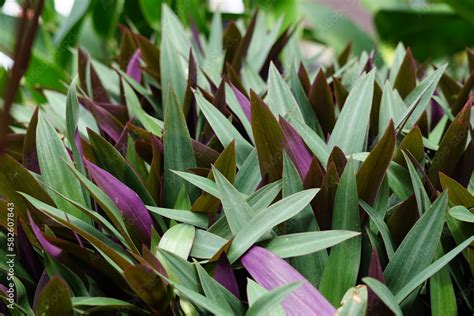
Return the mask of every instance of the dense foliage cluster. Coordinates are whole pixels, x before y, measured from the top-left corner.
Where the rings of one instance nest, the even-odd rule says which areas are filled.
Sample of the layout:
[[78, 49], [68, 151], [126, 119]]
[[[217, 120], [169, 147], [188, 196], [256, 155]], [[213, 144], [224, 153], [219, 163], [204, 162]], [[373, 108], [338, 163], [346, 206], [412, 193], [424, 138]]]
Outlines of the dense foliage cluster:
[[[410, 50], [399, 44], [390, 67], [382, 64], [372, 52], [354, 56], [350, 45], [328, 65], [304, 58], [298, 44], [297, 26], [284, 27], [282, 18], [269, 24], [268, 15], [257, 11], [250, 19], [229, 20], [216, 13], [211, 19], [208, 35], [184, 26], [167, 5], [162, 6], [159, 38], [151, 39], [125, 27], [120, 30], [122, 35], [116, 61], [109, 67], [91, 57], [85, 49], [69, 50], [78, 70], [69, 87], [42, 85], [41, 72], [27, 80], [29, 96], [18, 97], [11, 110], [12, 119], [0, 158], [1, 258], [8, 257], [8, 209], [15, 217], [15, 307], [8, 310], [8, 264], [0, 263], [3, 310], [14, 315], [112, 315], [364, 315], [415, 314], [452, 315], [473, 313], [473, 191], [474, 147], [471, 91], [474, 85], [474, 57], [468, 50], [466, 66], [454, 75], [447, 65], [416, 62]], [[42, 105], [23, 102], [30, 97]]]

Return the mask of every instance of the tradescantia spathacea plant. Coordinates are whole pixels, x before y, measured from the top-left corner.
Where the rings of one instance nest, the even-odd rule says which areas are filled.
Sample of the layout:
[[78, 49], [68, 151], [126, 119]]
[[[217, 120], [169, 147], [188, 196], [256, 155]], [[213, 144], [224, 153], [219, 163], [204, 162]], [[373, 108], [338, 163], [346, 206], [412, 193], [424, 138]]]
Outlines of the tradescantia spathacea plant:
[[[303, 58], [297, 44], [298, 26], [280, 31], [281, 19], [269, 30], [263, 13], [255, 13], [248, 23], [223, 22], [219, 14], [214, 15], [208, 36], [185, 28], [166, 5], [162, 8], [161, 31], [156, 42], [124, 28], [117, 62], [109, 68], [91, 58], [85, 50], [76, 50], [77, 73], [66, 94], [44, 89], [40, 90], [48, 102], [37, 107], [14, 105], [4, 153], [0, 157], [0, 203], [3, 215], [10, 202], [15, 205], [16, 231], [15, 302], [8, 301], [7, 283], [1, 284], [5, 312], [15, 315], [71, 315], [75, 314], [134, 315], [379, 315], [421, 313], [444, 315], [472, 313], [473, 234], [474, 202], [472, 177], [474, 150], [471, 115], [474, 60], [469, 52], [468, 78], [454, 79], [445, 65], [417, 64], [408, 48], [398, 45], [392, 65], [376, 68], [374, 54], [351, 55], [350, 45], [336, 60], [325, 64]], [[6, 217], [2, 215], [0, 240], [6, 244]], [[9, 268], [2, 263], [0, 269], [5, 276]]]

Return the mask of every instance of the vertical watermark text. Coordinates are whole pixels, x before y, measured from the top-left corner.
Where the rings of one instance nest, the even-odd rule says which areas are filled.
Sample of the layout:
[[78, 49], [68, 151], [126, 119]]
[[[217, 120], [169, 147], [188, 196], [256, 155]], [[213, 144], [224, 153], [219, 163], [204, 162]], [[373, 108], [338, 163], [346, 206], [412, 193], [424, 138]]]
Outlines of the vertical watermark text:
[[6, 278], [7, 282], [7, 287], [6, 291], [8, 304], [7, 305], [8, 309], [13, 309], [15, 301], [15, 286], [14, 282], [15, 276], [15, 259], [16, 255], [15, 250], [15, 233], [16, 229], [15, 224], [15, 204], [11, 202], [7, 203], [6, 222], [7, 226], [6, 253], [6, 258], [7, 274]]

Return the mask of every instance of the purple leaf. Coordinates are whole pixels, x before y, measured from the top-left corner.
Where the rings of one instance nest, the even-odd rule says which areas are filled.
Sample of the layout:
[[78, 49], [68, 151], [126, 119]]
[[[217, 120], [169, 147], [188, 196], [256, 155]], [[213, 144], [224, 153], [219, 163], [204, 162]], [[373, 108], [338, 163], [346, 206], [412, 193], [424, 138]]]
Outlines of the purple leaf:
[[109, 173], [90, 162], [86, 160], [85, 163], [90, 175], [94, 181], [111, 199], [123, 215], [126, 227], [130, 231], [130, 235], [137, 244], [140, 248], [142, 244], [149, 245], [151, 234], [151, 230], [153, 226], [153, 221], [144, 204], [137, 194]]
[[370, 265], [369, 266], [368, 276], [378, 280], [379, 281], [383, 283], [385, 282], [384, 277], [384, 276], [380, 261], [377, 251], [374, 248], [371, 255]]
[[[374, 315], [387, 315], [392, 314], [388, 308], [379, 298], [369, 287], [368, 292], [368, 310], [373, 312]], [[377, 280], [385, 284], [385, 281], [383, 271], [377, 251], [374, 248], [372, 251], [370, 263], [369, 267], [368, 276]]]
[[85, 156], [84, 155], [84, 151], [83, 149], [81, 137], [79, 131], [76, 130], [74, 137], [74, 141], [78, 150], [79, 153], [83, 160]]
[[298, 272], [285, 261], [266, 249], [254, 245], [241, 259], [243, 265], [253, 278], [258, 283], [268, 290], [271, 290], [284, 285], [299, 281], [303, 281], [303, 285], [289, 295], [282, 303], [287, 315], [320, 315], [318, 316], [334, 315], [336, 310], [309, 282]]
[[47, 254], [54, 258], [54, 259], [58, 259], [61, 257], [63, 250], [49, 242], [43, 234], [43, 233], [33, 220], [30, 213], [28, 213], [28, 218], [33, 232], [38, 241]]
[[250, 102], [244, 94], [232, 84], [231, 83], [231, 87], [237, 100], [242, 108], [249, 121], [251, 120], [251, 109]]
[[280, 117], [279, 122], [283, 132], [286, 141], [285, 145], [285, 149], [291, 159], [294, 163], [302, 179], [306, 177], [310, 167], [312, 159], [312, 156], [301, 137], [297, 132], [284, 118]]
[[240, 298], [240, 293], [236, 278], [233, 270], [226, 256], [221, 256], [219, 260], [216, 265], [214, 272], [214, 277], [216, 280], [218, 282], [232, 293], [238, 298]]
[[123, 127], [121, 123], [111, 114], [104, 108], [98, 105], [94, 102], [85, 98], [81, 98], [80, 102], [85, 108], [89, 110], [94, 117], [100, 129], [116, 142], [117, 142], [120, 137]]
[[18, 226], [17, 236], [18, 238], [18, 249], [20, 258], [24, 262], [25, 266], [35, 281], [39, 279], [41, 274], [41, 265], [34, 250], [29, 241], [24, 231], [23, 226], [23, 221], [22, 224]]
[[140, 49], [137, 49], [131, 58], [127, 67], [127, 69], [126, 73], [132, 78], [139, 83], [141, 82], [141, 69], [140, 67], [141, 53]]
[[431, 128], [433, 129], [436, 125], [441, 119], [444, 115], [444, 112], [441, 106], [435, 100], [431, 100]]

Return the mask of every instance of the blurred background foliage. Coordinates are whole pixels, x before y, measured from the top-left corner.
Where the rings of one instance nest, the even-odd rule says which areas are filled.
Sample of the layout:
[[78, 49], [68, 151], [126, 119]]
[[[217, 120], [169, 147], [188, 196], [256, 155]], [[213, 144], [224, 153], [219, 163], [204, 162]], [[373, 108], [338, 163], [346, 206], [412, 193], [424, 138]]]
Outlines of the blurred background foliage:
[[[90, 53], [94, 60], [109, 66], [118, 56], [123, 26], [146, 37], [156, 37], [160, 35], [161, 5], [164, 1], [175, 11], [185, 25], [196, 27], [203, 35], [208, 35], [212, 13], [211, 6], [232, 4], [234, 13], [224, 13], [224, 20], [233, 20], [250, 15], [255, 8], [260, 8], [266, 15], [265, 22], [271, 26], [278, 26], [282, 33], [288, 25], [300, 23], [297, 32], [303, 39], [316, 41], [330, 48], [332, 54], [340, 54], [348, 44], [352, 43], [353, 53], [370, 52], [375, 49], [377, 64], [389, 63], [393, 57], [396, 45], [400, 42], [411, 49], [416, 59], [421, 62], [432, 62], [446, 58], [453, 67], [452, 71], [456, 77], [456, 63], [464, 62], [465, 58], [456, 58], [458, 53], [474, 45], [474, 0], [359, 0], [336, 1], [282, 0], [208, 1], [192, 0], [74, 0], [69, 15], [65, 17], [56, 11], [59, 2], [63, 5], [69, 1], [46, 0], [32, 57], [24, 82], [36, 102], [45, 101], [44, 97], [35, 91], [35, 86], [65, 93], [65, 82], [69, 82], [77, 67], [75, 47], [80, 46]], [[13, 56], [17, 19], [16, 15], [3, 8], [0, 17], [0, 52], [7, 56]], [[367, 15], [360, 18], [373, 25], [373, 29], [361, 28], [360, 24], [347, 17], [361, 6]], [[0, 71], [0, 90], [4, 85], [6, 71], [3, 67]], [[13, 0], [1, 0], [0, 6], [12, 7]], [[242, 13], [234, 9], [240, 5], [245, 9]], [[284, 15], [284, 23], [278, 23], [278, 17]], [[322, 3], [331, 4], [331, 8]]]

